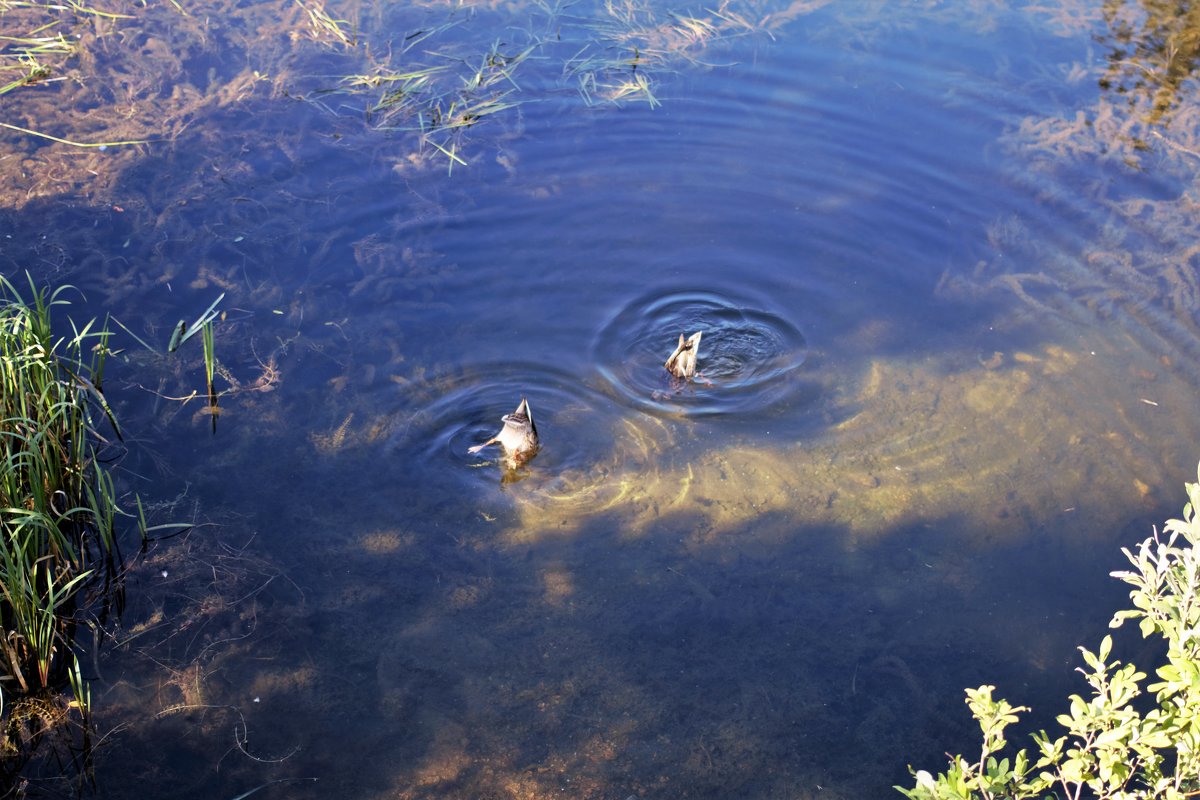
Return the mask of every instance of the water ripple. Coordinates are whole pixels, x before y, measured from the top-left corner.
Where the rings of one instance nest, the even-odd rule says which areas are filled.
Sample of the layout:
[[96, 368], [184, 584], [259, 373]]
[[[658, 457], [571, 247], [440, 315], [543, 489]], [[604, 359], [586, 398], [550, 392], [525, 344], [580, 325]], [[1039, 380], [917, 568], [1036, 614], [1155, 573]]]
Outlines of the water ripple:
[[[798, 377], [807, 353], [806, 340], [798, 327], [778, 312], [752, 300], [724, 293], [656, 291], [638, 298], [612, 316], [598, 334], [593, 347], [599, 372], [622, 401], [647, 412], [670, 415], [701, 416], [762, 411], [784, 401], [809, 386]], [[671, 378], [663, 366], [679, 334], [690, 335], [697, 331], [703, 332], [695, 380], [683, 385]]]
[[[615, 408], [611, 402], [575, 374], [553, 366], [523, 361], [470, 364], [454, 375], [439, 377], [410, 387], [404, 406], [414, 409], [389, 443], [394, 450], [407, 450], [430, 469], [459, 470], [486, 482], [494, 482], [499, 474], [510, 480], [538, 473], [559, 474], [588, 468], [600, 454], [608, 454], [612, 437], [602, 432], [610, 429]], [[499, 464], [501, 452], [497, 446], [472, 455], [468, 448], [486, 441], [502, 427], [501, 416], [513, 412], [523, 396], [528, 399], [543, 447], [534, 459], [519, 471], [506, 475]]]

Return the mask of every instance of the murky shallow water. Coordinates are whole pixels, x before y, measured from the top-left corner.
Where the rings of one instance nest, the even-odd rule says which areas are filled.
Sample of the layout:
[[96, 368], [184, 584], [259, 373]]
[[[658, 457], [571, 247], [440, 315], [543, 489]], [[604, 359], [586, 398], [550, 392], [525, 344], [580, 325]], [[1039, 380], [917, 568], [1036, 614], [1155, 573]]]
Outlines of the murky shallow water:
[[[128, 366], [109, 378], [128, 429], [140, 431], [122, 464], [129, 484], [158, 502], [162, 519], [199, 517], [218, 523], [157, 547], [133, 577], [121, 646], [97, 659], [98, 794], [231, 797], [278, 778], [261, 796], [454, 797], [876, 797], [906, 779], [906, 764], [939, 767], [944, 751], [974, 747], [960, 690], [989, 681], [1048, 725], [1073, 683], [1074, 646], [1095, 640], [1124, 593], [1106, 577], [1125, 545], [1177, 510], [1196, 455], [1195, 285], [1188, 156], [1162, 143], [1133, 171], [1112, 105], [1095, 87], [1105, 62], [1092, 37], [1105, 26], [1092, 4], [1062, 4], [1058, 14], [987, 3], [898, 11], [889, 4], [850, 2], [725, 8], [781, 25], [690, 44], [661, 6], [606, 16], [602, 9], [345, 9], [394, 67], [445, 61], [468, 78], [502, 30], [509, 59], [535, 34], [542, 45], [503, 84], [521, 104], [436, 143], [470, 161], [466, 168], [407, 132], [365, 126], [352, 97], [319, 93], [369, 66], [363, 50], [253, 36], [305, 21], [268, 8], [230, 9], [223, 22], [169, 19], [182, 61], [149, 91], [128, 87], [129, 116], [169, 85], [193, 100], [174, 118], [179, 139], [138, 153], [71, 151], [13, 138], [8, 175], [25, 193], [4, 203], [7, 261], [83, 287], [92, 303], [153, 343], [226, 292], [217, 338], [226, 393], [215, 438], [199, 403], [175, 400], [202, 386], [196, 352], [168, 360], [130, 344]], [[580, 54], [629, 59], [617, 23], [636, 28], [657, 102], [586, 105], [578, 94]], [[522, 396], [530, 398], [544, 446], [516, 475], [466, 451], [492, 434]], [[703, 330], [699, 382], [674, 387], [661, 367], [679, 334]], [[584, 85], [595, 100], [638, 72], [627, 64]], [[228, 48], [273, 82], [270, 92], [240, 72]], [[403, 58], [376, 45], [432, 34]]]

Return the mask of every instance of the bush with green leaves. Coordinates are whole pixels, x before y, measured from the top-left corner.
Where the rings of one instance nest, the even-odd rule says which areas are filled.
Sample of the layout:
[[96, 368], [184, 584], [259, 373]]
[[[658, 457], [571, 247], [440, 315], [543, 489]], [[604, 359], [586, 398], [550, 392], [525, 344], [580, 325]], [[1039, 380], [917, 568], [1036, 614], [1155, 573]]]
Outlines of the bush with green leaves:
[[1194, 547], [1200, 539], [1200, 481], [1186, 485], [1189, 500], [1180, 519], [1173, 519], [1134, 549], [1122, 549], [1132, 568], [1111, 574], [1131, 586], [1132, 607], [1116, 612], [1109, 625], [1114, 628], [1135, 620], [1144, 638], [1158, 637], [1166, 645], [1165, 662], [1156, 668], [1151, 683], [1138, 667], [1112, 658], [1113, 638], [1106, 635], [1095, 652], [1080, 648], [1085, 667], [1079, 668], [1089, 686], [1088, 694], [1069, 697], [1069, 711], [1056, 718], [1066, 733], [1055, 738], [1043, 731], [1033, 735], [1034, 749], [1012, 751], [1005, 732], [1026, 709], [993, 697], [994, 686], [986, 685], [966, 692], [966, 703], [980, 726], [983, 740], [978, 757], [953, 756], [946, 771], [935, 777], [925, 770], [914, 771], [915, 787], [896, 789], [913, 800], [1057, 798], [1102, 798], [1116, 800], [1181, 800], [1200, 797], [1200, 560]]

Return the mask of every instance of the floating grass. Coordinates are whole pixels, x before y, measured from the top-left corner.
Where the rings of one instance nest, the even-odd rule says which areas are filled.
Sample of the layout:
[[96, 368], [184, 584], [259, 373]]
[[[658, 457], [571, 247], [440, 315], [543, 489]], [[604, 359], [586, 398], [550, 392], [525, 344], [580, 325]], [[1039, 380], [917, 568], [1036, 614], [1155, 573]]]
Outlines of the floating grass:
[[28, 70], [25, 74], [13, 81], [0, 87], [0, 96], [21, 87], [31, 85], [50, 77], [52, 71], [46, 66], [34, 62], [29, 65]]
[[440, 25], [434, 26], [409, 33], [404, 37], [402, 46], [400, 52], [404, 53], [432, 37], [440, 34], [462, 22], [464, 18], [460, 18], [448, 21]]
[[[497, 40], [476, 60], [434, 51], [431, 56], [453, 63], [414, 66], [405, 70], [391, 70], [381, 66], [373, 73], [350, 75], [342, 79], [336, 91], [348, 94], [375, 93], [364, 109], [368, 121], [375, 130], [418, 132], [422, 146], [427, 144], [447, 158], [449, 171], [456, 163], [465, 166], [468, 162], [458, 155], [463, 131], [492, 117], [520, 105], [514, 94], [520, 89], [515, 73], [536, 51], [541, 44], [535, 43], [515, 51]], [[435, 28], [421, 30], [405, 36], [404, 49], [458, 24], [457, 20]]]
[[636, 98], [645, 100], [652, 109], [662, 105], [654, 95], [649, 81], [643, 73], [634, 73], [631, 77], [618, 83], [607, 86], [609, 93], [607, 99], [613, 102], [620, 102], [627, 99]]
[[43, 1], [31, 0], [0, 0], [0, 13], [16, 9], [26, 8], [31, 9], [45, 9], [61, 11], [68, 11], [82, 15], [90, 15], [102, 18], [113, 19], [133, 19], [130, 15], [104, 11], [73, 0], [67, 0], [63, 2], [47, 3]]
[[480, 99], [453, 99], [444, 109], [439, 101], [427, 109], [428, 114], [426, 130], [451, 130], [469, 127], [478, 123], [488, 116], [515, 106], [514, 102], [505, 102], [506, 94]]
[[456, 154], [456, 143], [450, 142], [450, 150], [430, 138], [426, 136], [424, 140], [448, 158], [448, 174], [452, 174], [453, 167], [454, 163], [458, 163], [465, 167], [469, 164]]
[[30, 287], [30, 301], [23, 299], [11, 282], [0, 276], [0, 531], [0, 677], [3, 694], [53, 693], [69, 687], [85, 714], [91, 700], [79, 669], [74, 640], [76, 626], [105, 608], [119, 588], [120, 553], [115, 535], [119, 512], [115, 487], [97, 452], [109, 442], [103, 430], [119, 435], [114, 416], [101, 390], [105, 360], [109, 354], [107, 329], [89, 324], [62, 337], [55, 333], [51, 322], [54, 308], [65, 304], [63, 288], [51, 293]]
[[351, 90], [365, 88], [369, 90], [382, 89], [379, 99], [367, 108], [368, 118], [381, 127], [389, 126], [393, 120], [421, 114], [421, 105], [428, 97], [436, 96], [434, 82], [438, 75], [446, 71], [446, 66], [435, 66], [399, 73], [386, 73], [352, 76], [343, 79], [343, 84]]
[[308, 16], [312, 33], [315, 39], [331, 38], [347, 47], [354, 47], [357, 43], [357, 36], [349, 31], [350, 25], [349, 21], [332, 18], [326, 11], [323, 3], [315, 2], [306, 3], [301, 0], [295, 0], [296, 4], [302, 8]]
[[[534, 4], [546, 15], [545, 33], [538, 34], [531, 23], [517, 42], [496, 40], [475, 55], [465, 55], [460, 43], [433, 44], [441, 34], [474, 18], [468, 13], [365, 48], [366, 55], [380, 54], [374, 70], [346, 76], [332, 92], [367, 96], [361, 107], [369, 126], [378, 131], [416, 132], [423, 157], [446, 158], [448, 171], [467, 163], [467, 129], [503, 115], [521, 104], [530, 62], [559, 60], [562, 79], [575, 82], [586, 104], [645, 102], [652, 110], [662, 105], [657, 93], [661, 75], [682, 63], [701, 64], [698, 56], [723, 38], [766, 29], [726, 1], [694, 13], [679, 11], [660, 12], [642, 0], [607, 0], [589, 17], [574, 17], [562, 25], [565, 3], [540, 0]], [[585, 39], [575, 53], [564, 58], [562, 42], [579, 42], [581, 32]], [[340, 106], [320, 105], [335, 115]]]
[[675, 20], [674, 30], [689, 44], [697, 44], [706, 42], [719, 34], [719, 30], [716, 25], [708, 19], [679, 14], [672, 12], [672, 16]]
[[473, 75], [469, 79], [465, 79], [465, 91], [470, 92], [488, 88], [499, 81], [505, 81], [511, 84], [516, 90], [520, 88], [513, 78], [513, 73], [536, 49], [538, 45], [533, 45], [513, 56], [507, 56], [503, 54], [500, 42], [495, 42]]
[[634, 48], [627, 58], [596, 56], [583, 57], [580, 52], [567, 63], [566, 73], [576, 76], [580, 95], [589, 106], [600, 102], [619, 103], [636, 100], [643, 100], [653, 109], [662, 105], [652, 90], [652, 81], [645, 72], [637, 69], [643, 62], [641, 50]]
[[[17, 72], [22, 76], [0, 88], [0, 94], [25, 85], [30, 85], [49, 78], [53, 72], [52, 66], [43, 59], [62, 58], [74, 55], [78, 52], [77, 44], [61, 32], [50, 34], [52, 30], [62, 23], [63, 19], [50, 19], [22, 36], [6, 34], [0, 36], [0, 72]], [[133, 19], [128, 15], [105, 12], [76, 3], [19, 2], [14, 0], [0, 0], [0, 15], [26, 9], [26, 16], [32, 15], [35, 21], [43, 19], [52, 14], [70, 13], [79, 16], [93, 16], [111, 19]]]
[[585, 25], [592, 32], [592, 41], [564, 62], [564, 75], [576, 79], [580, 94], [590, 106], [602, 101], [616, 104], [643, 101], [653, 109], [661, 105], [652, 88], [659, 73], [670, 70], [680, 62], [711, 67], [717, 65], [700, 61], [699, 55], [722, 39], [755, 32], [770, 33], [762, 24], [752, 22], [723, 2], [715, 9], [706, 9], [702, 16], [671, 11], [664, 15], [657, 15], [650, 6], [631, 0], [606, 0], [603, 18]]

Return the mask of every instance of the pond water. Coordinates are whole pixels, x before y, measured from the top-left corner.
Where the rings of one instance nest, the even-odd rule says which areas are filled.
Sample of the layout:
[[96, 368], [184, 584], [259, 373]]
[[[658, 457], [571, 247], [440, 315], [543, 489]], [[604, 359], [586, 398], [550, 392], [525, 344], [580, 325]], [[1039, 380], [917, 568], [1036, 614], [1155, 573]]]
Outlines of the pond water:
[[[102, 796], [258, 797], [463, 798], [885, 798], [913, 766], [939, 770], [945, 754], [978, 747], [961, 690], [984, 683], [1033, 710], [1028, 728], [1049, 727], [1078, 682], [1076, 646], [1096, 643], [1125, 594], [1111, 577], [1125, 547], [1177, 512], [1200, 451], [1194, 117], [1190, 76], [1137, 86], [1114, 52], [1153, 75], [1162, 56], [1148, 44], [1172, 25], [1129, 3], [731, 1], [716, 7], [583, 3], [207, 4], [128, 10], [130, 19], [66, 16], [82, 50], [54, 80], [5, 95], [9, 123], [83, 142], [154, 139], [146, 144], [84, 149], [5, 129], [2, 269], [81, 288], [72, 315], [113, 314], [123, 356], [106, 379], [129, 439], [116, 470], [161, 521], [197, 521], [189, 534], [155, 543], [131, 572], [116, 641], [91, 657], [97, 738], [92, 793]], [[223, 293], [215, 329], [220, 413], [212, 430], [197, 336], [173, 355], [163, 352], [178, 319], [194, 319]], [[528, 465], [507, 471], [496, 448], [471, 454], [528, 397], [542, 446]], [[697, 380], [673, 383], [662, 366], [680, 335], [702, 331]], [[34, 792], [64, 791], [43, 772], [32, 775]], [[32, 19], [10, 11], [10, 31]], [[1146, 656], [1131, 639], [1122, 658]]]

